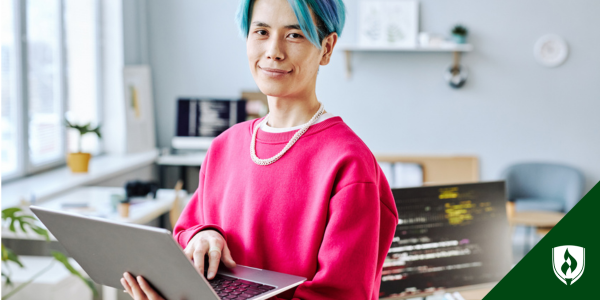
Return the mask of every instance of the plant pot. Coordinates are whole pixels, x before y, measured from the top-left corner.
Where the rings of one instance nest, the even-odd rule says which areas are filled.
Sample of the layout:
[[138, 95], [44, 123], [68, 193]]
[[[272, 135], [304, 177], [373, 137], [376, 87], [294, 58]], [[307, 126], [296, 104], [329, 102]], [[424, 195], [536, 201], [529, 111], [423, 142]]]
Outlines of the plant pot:
[[466, 42], [466, 36], [464, 35], [452, 34], [452, 37], [455, 43], [460, 44], [465, 44]]
[[76, 153], [69, 153], [67, 157], [67, 164], [73, 173], [84, 173], [88, 172], [88, 168], [90, 157], [91, 159], [91, 154], [89, 153], [83, 153], [80, 152]]

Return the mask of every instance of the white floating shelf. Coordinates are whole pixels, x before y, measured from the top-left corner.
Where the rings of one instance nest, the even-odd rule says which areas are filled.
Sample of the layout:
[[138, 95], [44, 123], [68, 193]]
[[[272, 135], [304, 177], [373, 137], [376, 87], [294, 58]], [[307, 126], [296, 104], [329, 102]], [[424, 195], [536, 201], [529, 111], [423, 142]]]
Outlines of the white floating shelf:
[[470, 44], [448, 44], [441, 46], [428, 46], [424, 47], [420, 46], [410, 47], [391, 47], [371, 46], [349, 45], [340, 45], [338, 49], [345, 51], [370, 51], [393, 52], [397, 51], [402, 52], [469, 52], [473, 50], [473, 46]]
[[338, 50], [344, 51], [346, 64], [346, 77], [350, 78], [352, 74], [351, 57], [351, 52], [453, 52], [455, 57], [455, 62], [458, 63], [459, 59], [459, 53], [472, 51], [474, 47], [470, 44], [446, 44], [438, 46], [432, 46], [396, 47], [368, 46], [352, 45], [342, 45], [338, 46]]

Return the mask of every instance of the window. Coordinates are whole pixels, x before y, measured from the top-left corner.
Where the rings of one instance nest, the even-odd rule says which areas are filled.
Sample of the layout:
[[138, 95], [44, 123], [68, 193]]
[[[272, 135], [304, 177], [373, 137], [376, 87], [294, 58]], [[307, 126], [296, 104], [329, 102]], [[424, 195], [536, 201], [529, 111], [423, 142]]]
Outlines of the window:
[[[78, 151], [77, 144], [78, 134], [72, 130], [68, 131], [64, 125], [65, 116], [73, 123], [84, 124], [90, 122], [94, 125], [99, 122], [99, 56], [99, 5], [97, 0], [1, 0], [2, 30], [2, 179], [14, 178], [64, 164], [66, 153]], [[97, 137], [89, 135], [82, 140], [82, 151], [99, 154], [100, 146]]]
[[21, 113], [18, 98], [18, 80], [17, 65], [18, 65], [15, 24], [17, 21], [14, 17], [15, 8], [12, 0], [1, 0], [0, 14], [1, 36], [1, 77], [1, 112], [2, 148], [1, 152], [2, 162], [2, 171], [3, 179], [5, 174], [15, 174], [18, 170], [22, 168], [18, 154], [21, 150], [19, 146], [20, 127], [18, 125], [21, 120], [19, 117]]

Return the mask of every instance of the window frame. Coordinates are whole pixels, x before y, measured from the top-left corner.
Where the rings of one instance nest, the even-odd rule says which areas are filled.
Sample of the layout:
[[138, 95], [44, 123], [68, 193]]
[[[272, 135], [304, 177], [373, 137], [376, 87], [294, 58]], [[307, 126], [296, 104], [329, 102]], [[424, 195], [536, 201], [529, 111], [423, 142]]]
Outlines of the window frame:
[[[17, 171], [8, 175], [2, 175], [1, 182], [6, 183], [27, 176], [35, 174], [66, 165], [66, 157], [69, 152], [67, 138], [67, 128], [63, 126], [61, 132], [62, 145], [64, 153], [59, 159], [39, 165], [33, 165], [30, 160], [29, 133], [29, 91], [28, 68], [28, 48], [27, 11], [28, 1], [12, 0], [13, 8], [14, 43], [15, 61], [15, 94], [17, 98], [16, 117], [16, 145], [18, 154]], [[69, 85], [66, 39], [65, 0], [57, 0], [58, 10], [58, 31], [57, 35], [59, 47], [58, 56], [59, 70], [58, 74], [60, 81], [59, 87], [60, 109], [61, 116], [64, 117], [68, 106], [68, 83]], [[97, 85], [96, 92], [97, 108], [96, 115], [98, 121], [102, 123], [102, 110], [103, 106], [102, 91], [102, 23], [101, 4], [99, 0], [92, 0], [95, 8], [96, 28], [95, 36], [96, 42], [96, 81]], [[101, 138], [98, 143], [99, 147], [98, 155], [103, 154], [103, 144]]]

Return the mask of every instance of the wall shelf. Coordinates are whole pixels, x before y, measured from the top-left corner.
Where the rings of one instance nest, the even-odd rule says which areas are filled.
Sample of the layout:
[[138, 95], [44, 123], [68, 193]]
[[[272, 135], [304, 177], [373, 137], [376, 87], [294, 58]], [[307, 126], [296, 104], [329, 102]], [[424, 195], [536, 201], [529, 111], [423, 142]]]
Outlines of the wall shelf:
[[413, 47], [391, 47], [371, 46], [349, 45], [340, 45], [339, 49], [345, 53], [346, 71], [346, 77], [350, 78], [352, 74], [351, 57], [352, 52], [453, 52], [456, 58], [458, 57], [459, 53], [472, 51], [474, 47], [470, 44], [445, 44], [445, 45], [433, 47], [423, 47], [419, 46]]

